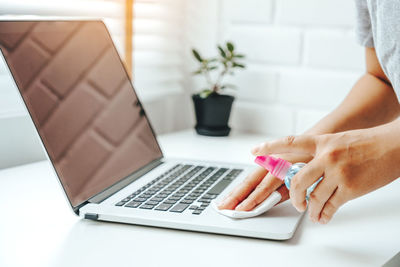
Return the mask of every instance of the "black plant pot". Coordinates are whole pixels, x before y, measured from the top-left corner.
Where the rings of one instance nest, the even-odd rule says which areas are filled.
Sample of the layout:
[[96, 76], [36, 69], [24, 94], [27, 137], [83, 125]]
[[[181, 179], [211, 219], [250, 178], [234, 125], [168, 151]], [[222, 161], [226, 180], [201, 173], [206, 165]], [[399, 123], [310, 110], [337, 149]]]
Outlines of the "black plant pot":
[[212, 136], [228, 136], [231, 129], [228, 125], [232, 104], [234, 100], [234, 97], [227, 95], [222, 95], [214, 93], [205, 98], [201, 98], [198, 94], [192, 95], [195, 111], [197, 123], [195, 127], [197, 133], [201, 135]]

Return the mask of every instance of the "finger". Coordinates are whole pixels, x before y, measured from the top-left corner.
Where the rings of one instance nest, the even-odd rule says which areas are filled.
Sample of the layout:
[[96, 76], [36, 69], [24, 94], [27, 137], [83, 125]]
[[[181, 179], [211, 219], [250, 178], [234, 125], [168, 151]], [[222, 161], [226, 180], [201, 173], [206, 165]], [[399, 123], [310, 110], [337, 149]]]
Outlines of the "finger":
[[329, 222], [340, 206], [342, 206], [346, 201], [344, 195], [340, 189], [338, 187], [329, 199], [325, 204], [322, 210], [319, 221], [320, 223], [325, 224]]
[[277, 205], [289, 199], [290, 198], [289, 195], [289, 191], [286, 186], [286, 185], [282, 184], [284, 185], [282, 185], [275, 191], [279, 192], [282, 198], [281, 199], [276, 205]]
[[276, 178], [270, 174], [268, 174], [247, 198], [241, 202], [241, 204], [236, 207], [235, 210], [242, 211], [249, 211], [251, 210], [266, 199], [270, 194], [282, 185], [282, 181], [280, 179]]
[[260, 145], [252, 149], [252, 154], [256, 156], [285, 153], [304, 153], [314, 155], [316, 148], [316, 144], [315, 137], [310, 135], [301, 135], [299, 136], [290, 136], [272, 141], [263, 143]]
[[337, 187], [333, 179], [329, 179], [329, 178], [330, 177], [325, 174], [324, 179], [319, 182], [317, 186], [314, 190], [310, 195], [310, 197], [308, 205], [308, 210], [310, 219], [314, 222], [318, 222], [320, 218], [320, 215], [325, 204], [335, 191]]
[[218, 206], [219, 209], [233, 209], [254, 190], [255, 187], [261, 182], [268, 172], [268, 171], [261, 167], [258, 167], [254, 172], [250, 174], [247, 178], [232, 190], [223, 200]]
[[306, 197], [306, 192], [309, 187], [319, 179], [323, 175], [324, 171], [324, 165], [317, 159], [313, 159], [296, 174], [292, 179], [290, 185], [290, 196], [293, 206], [300, 212], [304, 212], [307, 206]]

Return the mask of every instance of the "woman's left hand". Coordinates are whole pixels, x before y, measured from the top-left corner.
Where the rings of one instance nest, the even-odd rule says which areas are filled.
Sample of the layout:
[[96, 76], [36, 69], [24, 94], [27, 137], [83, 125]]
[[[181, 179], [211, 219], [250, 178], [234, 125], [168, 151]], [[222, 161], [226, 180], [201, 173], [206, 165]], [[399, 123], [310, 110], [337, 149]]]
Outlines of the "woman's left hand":
[[309, 206], [309, 215], [312, 222], [328, 223], [338, 208], [348, 201], [384, 186], [400, 176], [400, 131], [389, 124], [383, 126], [367, 129], [344, 132], [335, 134], [290, 136], [279, 140], [264, 143], [254, 148], [252, 152], [255, 156], [285, 153], [305, 153], [313, 156], [313, 159], [294, 176], [291, 182], [290, 197], [293, 205], [299, 211], [305, 211], [307, 204], [305, 198], [307, 189], [323, 175], [324, 178], [310, 195]]

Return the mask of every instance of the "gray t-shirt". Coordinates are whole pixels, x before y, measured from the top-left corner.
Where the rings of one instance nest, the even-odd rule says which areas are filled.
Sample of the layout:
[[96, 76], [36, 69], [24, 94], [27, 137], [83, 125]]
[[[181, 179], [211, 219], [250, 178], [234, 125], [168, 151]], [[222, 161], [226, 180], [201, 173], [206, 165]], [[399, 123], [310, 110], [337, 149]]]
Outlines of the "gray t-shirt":
[[357, 9], [357, 20], [356, 29], [357, 39], [360, 44], [367, 47], [374, 47], [379, 61], [384, 72], [392, 84], [398, 98], [400, 101], [400, 0], [355, 0]]

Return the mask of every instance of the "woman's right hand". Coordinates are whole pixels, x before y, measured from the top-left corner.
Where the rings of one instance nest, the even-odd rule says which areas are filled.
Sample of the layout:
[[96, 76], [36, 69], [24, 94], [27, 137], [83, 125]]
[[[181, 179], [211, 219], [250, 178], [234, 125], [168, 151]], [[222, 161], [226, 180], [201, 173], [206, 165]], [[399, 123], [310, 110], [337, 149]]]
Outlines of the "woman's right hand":
[[[283, 181], [271, 175], [268, 171], [261, 167], [259, 167], [230, 192], [221, 202], [218, 206], [219, 209], [226, 209], [244, 211], [250, 211], [263, 201], [273, 192], [277, 190], [282, 196], [281, 200], [278, 204], [289, 199], [289, 192], [285, 185], [283, 185]], [[283, 155], [275, 155], [292, 163], [301, 162], [308, 163], [312, 158], [311, 156], [303, 154], [281, 154]]]

